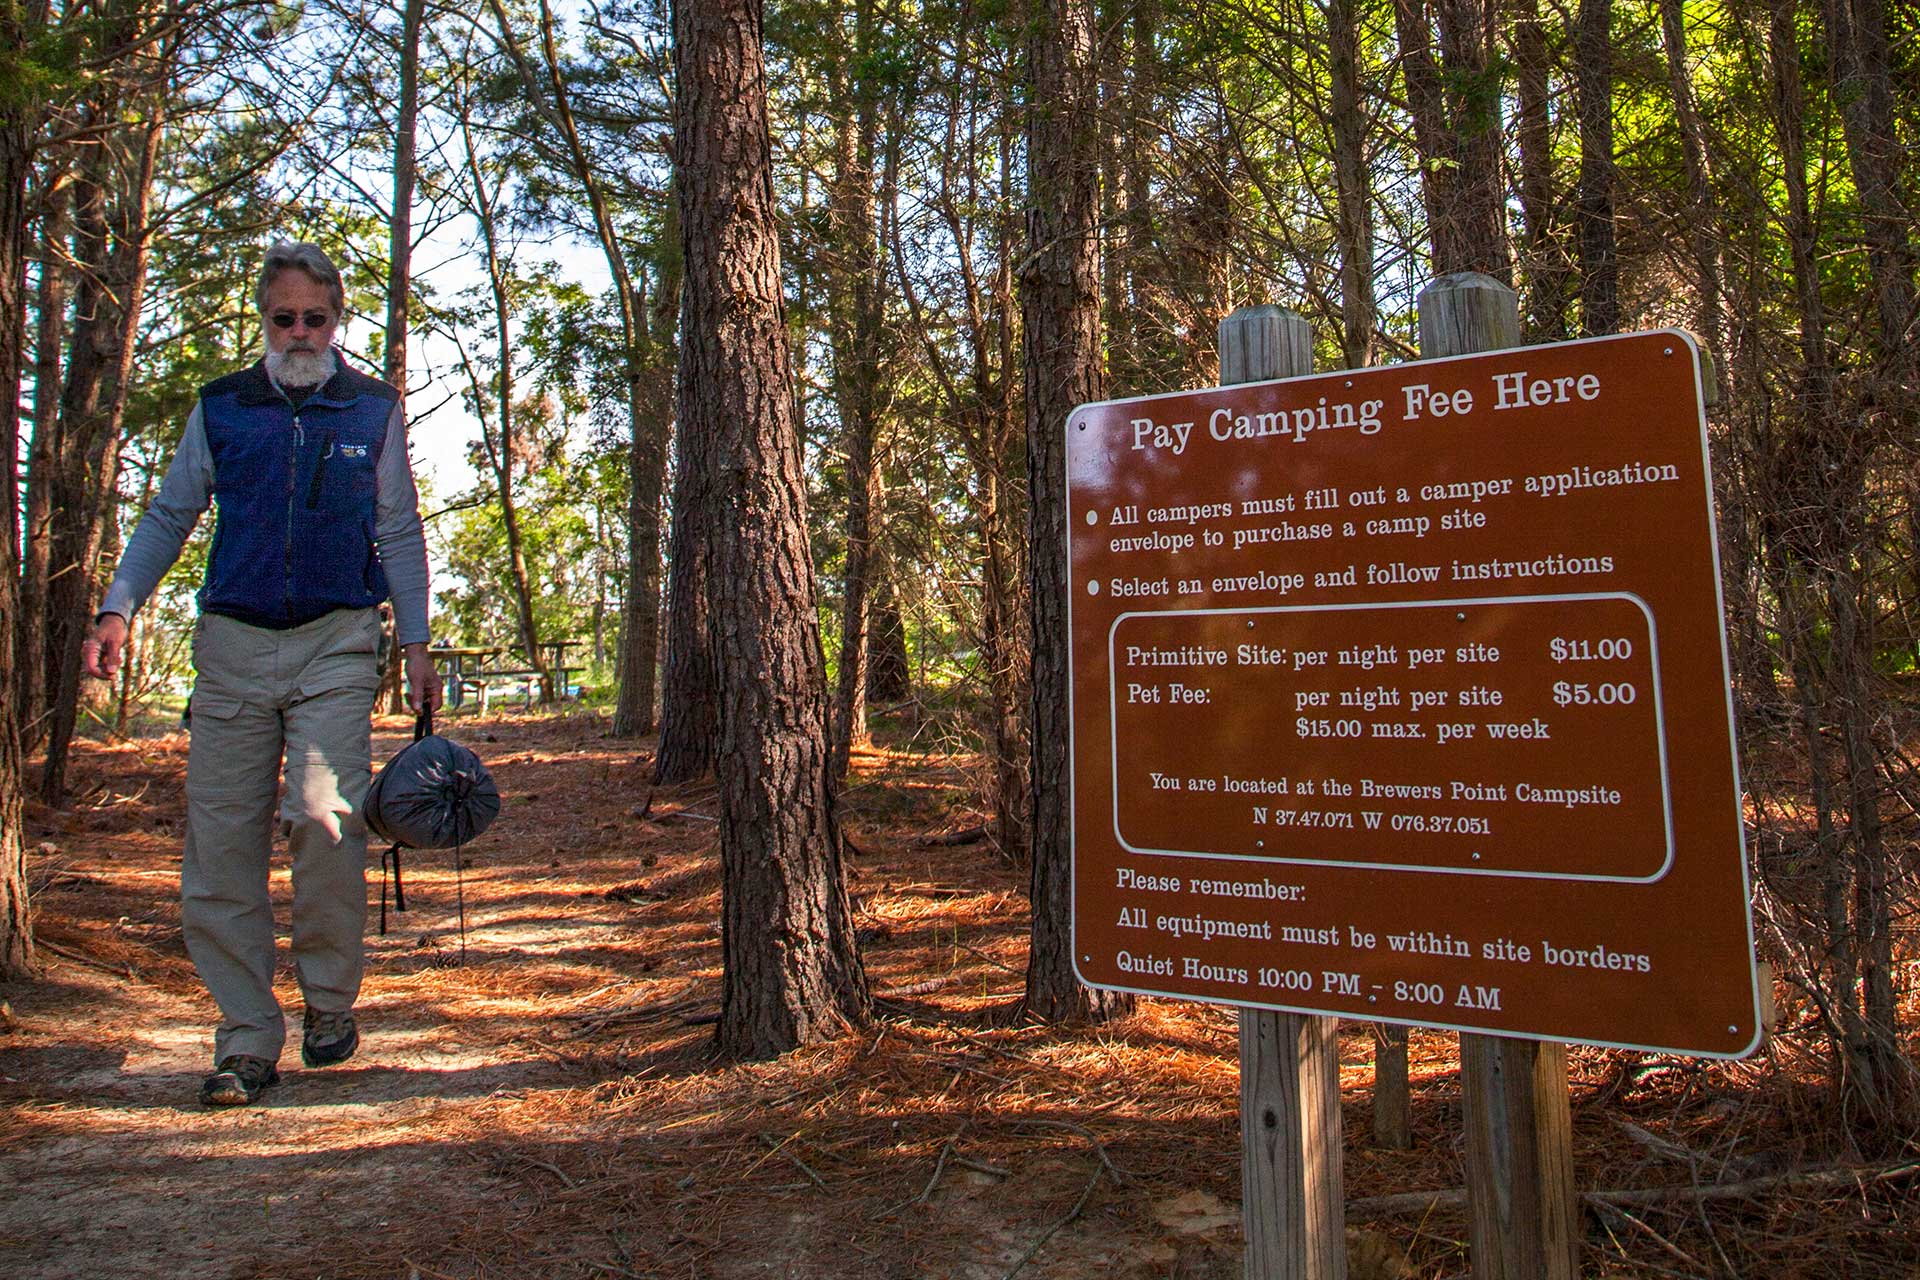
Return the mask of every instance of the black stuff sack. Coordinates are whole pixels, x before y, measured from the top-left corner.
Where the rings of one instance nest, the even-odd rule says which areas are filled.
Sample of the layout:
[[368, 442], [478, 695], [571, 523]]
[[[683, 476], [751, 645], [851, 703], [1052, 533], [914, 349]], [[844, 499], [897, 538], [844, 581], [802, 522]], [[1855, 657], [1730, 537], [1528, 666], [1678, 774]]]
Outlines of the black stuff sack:
[[488, 769], [471, 749], [433, 733], [430, 714], [417, 720], [415, 740], [386, 763], [371, 784], [364, 806], [364, 817], [371, 832], [394, 845], [419, 849], [451, 848], [470, 842], [488, 827], [501, 811], [501, 797]]
[[465, 957], [465, 921], [461, 847], [487, 829], [501, 811], [501, 795], [488, 770], [471, 749], [433, 733], [430, 711], [416, 720], [414, 740], [387, 762], [371, 783], [362, 811], [369, 830], [392, 845], [383, 853], [379, 932], [386, 935], [387, 881], [390, 872], [396, 911], [407, 911], [399, 852], [404, 848], [453, 848], [458, 896], [462, 961]]

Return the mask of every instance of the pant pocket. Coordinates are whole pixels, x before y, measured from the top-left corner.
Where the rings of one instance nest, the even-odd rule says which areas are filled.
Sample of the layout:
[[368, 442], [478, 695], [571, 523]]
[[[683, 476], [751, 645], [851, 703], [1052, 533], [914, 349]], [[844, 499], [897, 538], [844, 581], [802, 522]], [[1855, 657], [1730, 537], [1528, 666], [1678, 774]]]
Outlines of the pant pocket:
[[318, 651], [301, 671], [295, 692], [298, 698], [306, 699], [341, 690], [363, 691], [370, 700], [380, 684], [377, 651], [380, 628], [376, 610], [358, 610], [347, 614], [335, 615], [335, 622]]

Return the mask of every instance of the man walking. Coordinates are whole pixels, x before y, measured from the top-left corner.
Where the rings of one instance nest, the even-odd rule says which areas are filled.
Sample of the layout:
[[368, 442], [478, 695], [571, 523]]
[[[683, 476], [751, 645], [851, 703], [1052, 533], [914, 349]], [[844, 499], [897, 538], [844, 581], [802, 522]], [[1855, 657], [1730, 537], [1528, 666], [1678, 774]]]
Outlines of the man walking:
[[291, 947], [305, 1006], [301, 1060], [312, 1069], [344, 1062], [359, 1045], [353, 1010], [364, 967], [366, 833], [360, 810], [371, 774], [370, 717], [380, 679], [378, 606], [391, 595], [412, 708], [439, 708], [440, 684], [427, 650], [428, 569], [399, 391], [346, 367], [332, 347], [345, 302], [341, 274], [318, 246], [282, 241], [269, 249], [255, 290], [267, 346], [264, 360], [203, 387], [157, 496], [130, 539], [82, 654], [89, 675], [111, 679], [123, 656], [129, 620], [167, 572], [211, 500], [219, 508], [194, 637], [186, 832], [181, 881], [183, 929], [189, 954], [223, 1014], [201, 1099], [211, 1106], [246, 1104], [275, 1082], [286, 1027], [273, 990], [275, 943], [267, 871], [283, 755], [286, 790], [278, 815], [289, 836], [294, 894]]

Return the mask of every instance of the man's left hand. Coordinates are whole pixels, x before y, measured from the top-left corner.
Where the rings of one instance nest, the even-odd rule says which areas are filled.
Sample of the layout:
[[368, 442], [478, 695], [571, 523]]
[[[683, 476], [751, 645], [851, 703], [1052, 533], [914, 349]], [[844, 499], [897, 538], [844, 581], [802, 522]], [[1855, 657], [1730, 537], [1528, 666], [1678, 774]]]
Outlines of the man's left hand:
[[417, 715], [423, 710], [438, 712], [442, 705], [442, 693], [441, 678], [426, 644], [416, 643], [403, 646], [408, 705]]

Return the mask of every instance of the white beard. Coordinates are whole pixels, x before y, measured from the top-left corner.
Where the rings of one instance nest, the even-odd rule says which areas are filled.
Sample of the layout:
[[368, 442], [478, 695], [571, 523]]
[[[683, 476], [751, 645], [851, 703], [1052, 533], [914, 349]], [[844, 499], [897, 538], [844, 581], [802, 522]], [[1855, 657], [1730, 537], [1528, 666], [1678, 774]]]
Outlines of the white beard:
[[332, 351], [329, 347], [317, 352], [283, 352], [269, 351], [265, 358], [266, 371], [278, 385], [306, 388], [320, 385], [335, 373], [336, 361]]

